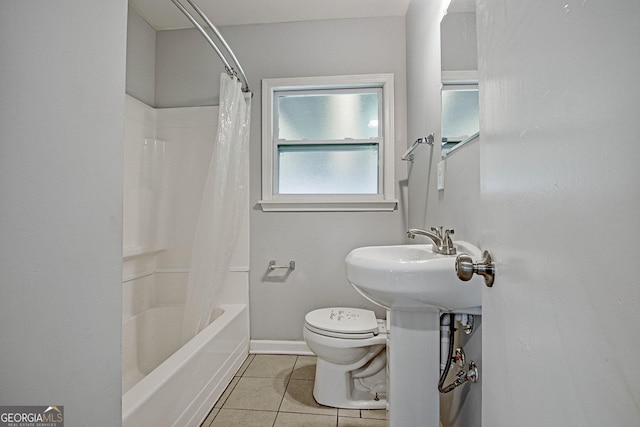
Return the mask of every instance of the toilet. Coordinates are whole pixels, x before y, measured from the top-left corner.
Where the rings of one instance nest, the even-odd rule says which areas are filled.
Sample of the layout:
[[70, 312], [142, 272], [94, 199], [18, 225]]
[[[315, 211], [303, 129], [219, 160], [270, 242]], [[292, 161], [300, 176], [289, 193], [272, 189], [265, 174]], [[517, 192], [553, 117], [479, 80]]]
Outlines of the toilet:
[[317, 357], [316, 370], [313, 396], [318, 403], [327, 406], [350, 409], [386, 409], [387, 370], [386, 365], [387, 325], [385, 320], [376, 319], [374, 311], [352, 308], [337, 307], [317, 309], [306, 314], [303, 333], [307, 346]]

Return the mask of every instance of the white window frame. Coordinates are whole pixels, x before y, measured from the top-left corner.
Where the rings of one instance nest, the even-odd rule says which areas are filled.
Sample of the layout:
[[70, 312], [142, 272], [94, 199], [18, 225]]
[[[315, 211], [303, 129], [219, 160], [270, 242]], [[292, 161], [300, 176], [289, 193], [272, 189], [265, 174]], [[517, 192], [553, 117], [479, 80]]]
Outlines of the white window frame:
[[[395, 197], [394, 146], [394, 74], [368, 74], [364, 75], [263, 79], [262, 84], [262, 199], [259, 203], [263, 211], [391, 211], [396, 209], [398, 201]], [[274, 140], [273, 118], [274, 112], [274, 94], [279, 91], [294, 90], [347, 89], [353, 88], [382, 88], [382, 139], [378, 140], [380, 157], [379, 169], [380, 181], [378, 194], [277, 194], [275, 187], [277, 176], [277, 158], [278, 142]]]

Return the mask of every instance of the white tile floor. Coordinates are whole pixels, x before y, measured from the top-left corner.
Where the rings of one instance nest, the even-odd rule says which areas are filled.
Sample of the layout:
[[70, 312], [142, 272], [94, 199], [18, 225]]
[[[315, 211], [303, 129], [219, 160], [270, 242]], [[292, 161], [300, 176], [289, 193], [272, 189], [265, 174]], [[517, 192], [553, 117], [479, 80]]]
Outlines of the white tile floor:
[[250, 355], [200, 427], [234, 427], [287, 427], [291, 426], [318, 427], [386, 427], [386, 410], [349, 410], [332, 408], [317, 404], [312, 395], [315, 373], [315, 356], [278, 355]]

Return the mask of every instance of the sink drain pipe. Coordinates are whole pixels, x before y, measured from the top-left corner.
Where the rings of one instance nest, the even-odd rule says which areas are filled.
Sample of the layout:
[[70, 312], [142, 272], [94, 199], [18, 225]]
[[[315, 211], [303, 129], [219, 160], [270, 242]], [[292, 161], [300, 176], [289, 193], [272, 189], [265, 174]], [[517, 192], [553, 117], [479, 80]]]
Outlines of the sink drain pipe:
[[474, 361], [470, 362], [468, 371], [460, 370], [456, 375], [456, 380], [447, 386], [443, 386], [450, 370], [453, 359], [455, 326], [454, 325], [455, 321], [459, 321], [463, 325], [465, 333], [470, 334], [473, 329], [473, 315], [457, 314], [450, 313], [441, 315], [441, 323], [440, 327], [441, 333], [441, 341], [440, 345], [441, 357], [441, 362], [440, 366], [441, 372], [440, 378], [438, 384], [438, 389], [440, 393], [447, 393], [459, 386], [469, 381], [477, 382], [478, 376], [478, 371]]
[[453, 326], [455, 319], [455, 314], [443, 314], [441, 317], [441, 327], [440, 325], [441, 335], [440, 350], [441, 354], [440, 361], [441, 359], [440, 368], [440, 378], [438, 384], [438, 389], [440, 393], [447, 393], [454, 388], [449, 389], [450, 386], [444, 388], [444, 383], [450, 369], [453, 355], [454, 339], [455, 328]]

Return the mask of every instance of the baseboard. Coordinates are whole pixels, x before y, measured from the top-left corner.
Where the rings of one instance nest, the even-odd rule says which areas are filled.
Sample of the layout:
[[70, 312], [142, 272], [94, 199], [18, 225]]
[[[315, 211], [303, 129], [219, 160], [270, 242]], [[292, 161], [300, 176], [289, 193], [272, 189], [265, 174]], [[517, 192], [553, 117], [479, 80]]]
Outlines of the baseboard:
[[304, 341], [264, 340], [251, 340], [249, 352], [253, 354], [284, 354], [307, 355], [314, 355], [312, 353]]

